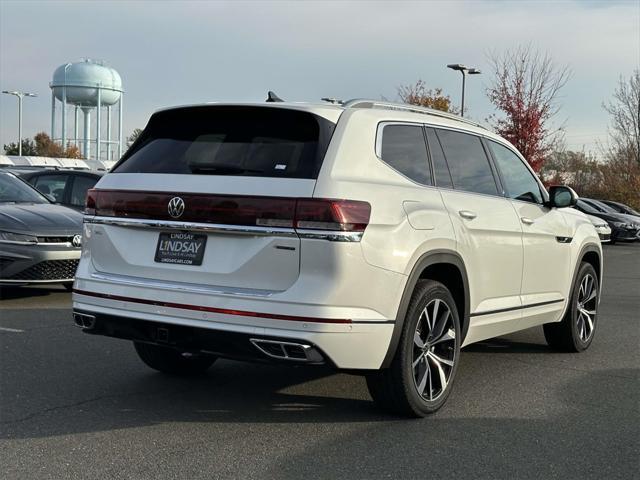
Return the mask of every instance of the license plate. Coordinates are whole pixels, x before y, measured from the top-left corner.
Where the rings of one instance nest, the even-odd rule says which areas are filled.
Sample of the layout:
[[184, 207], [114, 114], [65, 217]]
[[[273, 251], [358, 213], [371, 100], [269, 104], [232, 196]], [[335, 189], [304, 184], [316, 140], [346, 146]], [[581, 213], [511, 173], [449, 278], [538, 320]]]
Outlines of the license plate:
[[201, 265], [202, 263], [207, 237], [206, 235], [178, 232], [173, 232], [169, 233], [160, 233], [155, 255], [155, 262], [188, 265]]

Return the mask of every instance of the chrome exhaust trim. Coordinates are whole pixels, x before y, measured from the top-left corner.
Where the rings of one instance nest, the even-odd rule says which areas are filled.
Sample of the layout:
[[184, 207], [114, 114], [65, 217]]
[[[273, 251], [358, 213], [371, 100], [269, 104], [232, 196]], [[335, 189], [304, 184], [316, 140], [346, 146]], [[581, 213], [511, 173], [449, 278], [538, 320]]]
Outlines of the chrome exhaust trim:
[[75, 325], [81, 328], [86, 329], [90, 329], [94, 328], [96, 320], [95, 316], [83, 313], [77, 312], [73, 312], [73, 316]]
[[310, 345], [301, 343], [262, 339], [251, 338], [250, 341], [258, 350], [269, 357], [283, 360], [307, 363], [324, 363], [324, 358], [316, 348]]

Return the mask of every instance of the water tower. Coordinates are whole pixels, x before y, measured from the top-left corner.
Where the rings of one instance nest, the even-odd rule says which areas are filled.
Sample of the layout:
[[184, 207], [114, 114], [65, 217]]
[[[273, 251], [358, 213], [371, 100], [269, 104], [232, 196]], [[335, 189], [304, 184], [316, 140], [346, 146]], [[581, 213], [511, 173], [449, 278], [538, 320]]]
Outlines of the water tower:
[[[55, 70], [50, 85], [52, 92], [51, 137], [63, 145], [74, 144], [81, 150], [84, 158], [109, 161], [118, 159], [122, 154], [122, 143], [123, 93], [121, 77], [116, 70], [107, 66], [102, 62], [84, 58], [81, 62], [63, 64]], [[112, 127], [113, 119], [112, 110], [117, 103], [118, 108], [117, 129], [117, 139], [112, 141]], [[56, 136], [56, 99], [61, 103], [60, 128], [60, 136]], [[67, 121], [71, 110], [73, 114], [73, 135], [69, 135]], [[79, 138], [80, 111], [83, 111], [83, 135]], [[92, 129], [91, 116], [93, 111], [95, 115], [95, 129]], [[103, 115], [106, 108], [106, 123]], [[92, 130], [96, 133], [92, 141]], [[95, 149], [92, 156], [92, 145]], [[113, 158], [116, 151], [117, 157]]]

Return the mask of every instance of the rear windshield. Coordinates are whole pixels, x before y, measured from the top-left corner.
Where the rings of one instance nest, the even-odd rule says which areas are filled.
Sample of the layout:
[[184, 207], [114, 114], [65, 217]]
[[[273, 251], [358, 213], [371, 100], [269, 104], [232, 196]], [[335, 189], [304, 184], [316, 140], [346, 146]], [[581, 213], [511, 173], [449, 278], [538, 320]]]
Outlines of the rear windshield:
[[296, 178], [317, 178], [319, 170], [335, 125], [328, 120], [308, 112], [270, 107], [241, 107], [203, 106], [169, 110], [154, 114], [142, 134], [112, 171], [116, 173], [151, 173], [196, 174]]

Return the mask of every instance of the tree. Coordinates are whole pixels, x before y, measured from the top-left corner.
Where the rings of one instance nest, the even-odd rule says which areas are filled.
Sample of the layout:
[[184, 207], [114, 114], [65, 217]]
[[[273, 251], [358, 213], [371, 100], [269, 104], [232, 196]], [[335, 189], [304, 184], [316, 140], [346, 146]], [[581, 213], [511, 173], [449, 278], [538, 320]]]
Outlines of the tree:
[[612, 147], [610, 155], [618, 159], [625, 157], [633, 160], [640, 166], [640, 70], [636, 70], [628, 80], [621, 76], [618, 85], [613, 95], [613, 99], [602, 106], [611, 116], [610, 136]]
[[34, 140], [36, 147], [37, 156], [64, 158], [82, 158], [79, 149], [74, 145], [69, 145], [65, 149], [60, 143], [53, 141], [45, 132], [40, 132], [34, 136]]
[[400, 100], [404, 103], [426, 107], [446, 112], [457, 113], [457, 110], [451, 104], [451, 98], [447, 95], [443, 94], [442, 88], [427, 89], [426, 84], [423, 80], [419, 80], [414, 84], [398, 87], [397, 90]]
[[552, 130], [549, 122], [558, 111], [555, 100], [559, 91], [566, 83], [570, 75], [568, 67], [557, 67], [548, 54], [543, 54], [527, 46], [505, 51], [502, 55], [494, 54], [489, 58], [495, 78], [487, 90], [487, 95], [497, 109], [503, 113], [505, 117], [493, 121], [496, 132], [511, 142], [523, 155], [535, 171], [539, 171], [546, 158], [552, 151], [559, 138], [561, 130]]
[[[22, 155], [27, 156], [36, 156], [37, 152], [36, 147], [34, 143], [31, 139], [22, 139]], [[3, 146], [5, 155], [18, 155], [19, 153], [18, 145], [16, 142], [12, 142]]]
[[127, 147], [129, 147], [135, 142], [142, 132], [142, 129], [138, 128], [135, 128], [132, 132], [127, 138]]

